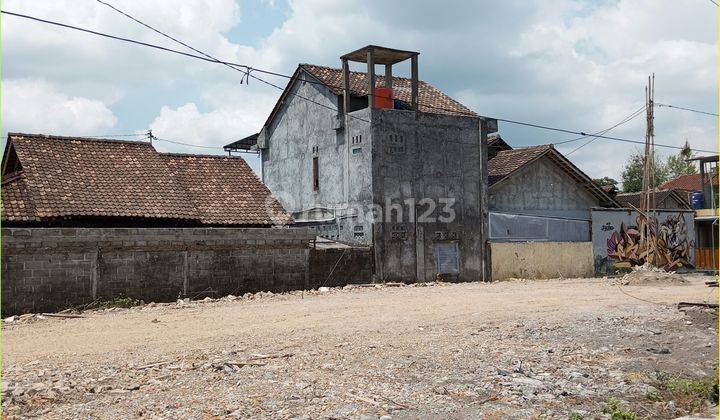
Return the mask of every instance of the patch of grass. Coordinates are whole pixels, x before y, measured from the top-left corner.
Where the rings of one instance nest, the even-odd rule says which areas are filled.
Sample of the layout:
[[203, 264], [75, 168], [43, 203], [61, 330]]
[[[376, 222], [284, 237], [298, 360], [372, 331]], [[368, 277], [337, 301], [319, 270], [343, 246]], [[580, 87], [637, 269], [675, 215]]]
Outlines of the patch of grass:
[[568, 420], [584, 420], [584, 417], [578, 413], [571, 413]]
[[119, 297], [117, 298], [96, 300], [86, 305], [81, 306], [79, 309], [85, 310], [94, 309], [121, 308], [130, 308], [136, 306], [140, 303], [138, 300], [127, 297]]
[[603, 408], [602, 413], [604, 414], [608, 414], [611, 416], [611, 420], [637, 420], [638, 418], [637, 414], [634, 412], [626, 410], [624, 406], [621, 401], [615, 398], [610, 398]]
[[708, 379], [703, 380], [675, 378], [668, 381], [667, 384], [667, 388], [672, 391], [681, 393], [686, 395], [704, 399], [714, 403], [718, 403], [718, 383]]
[[672, 400], [675, 401], [678, 407], [692, 413], [701, 410], [707, 402], [718, 405], [718, 380], [711, 378], [689, 378], [675, 377], [662, 373], [657, 373], [657, 387], [663, 399], [668, 401]]
[[654, 389], [650, 389], [646, 394], [646, 396], [650, 401], [657, 402], [662, 401], [662, 395], [661, 395], [659, 390], [652, 388]]

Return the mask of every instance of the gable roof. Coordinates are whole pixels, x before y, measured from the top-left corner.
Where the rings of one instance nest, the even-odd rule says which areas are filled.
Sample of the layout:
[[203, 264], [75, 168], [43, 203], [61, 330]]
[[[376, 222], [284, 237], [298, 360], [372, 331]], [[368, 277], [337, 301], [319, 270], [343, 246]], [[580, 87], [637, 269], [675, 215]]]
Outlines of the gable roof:
[[[420, 80], [418, 87], [418, 95], [419, 107], [421, 112], [440, 114], [477, 116], [474, 112], [428, 83]], [[310, 64], [300, 64], [300, 67], [328, 86], [332, 92], [341, 96], [343, 92], [342, 69]], [[393, 97], [408, 103], [411, 103], [411, 79], [408, 78], [393, 76]], [[367, 72], [350, 71], [350, 90], [352, 96], [367, 96]], [[385, 75], [376, 75], [376, 87], [385, 86]]]
[[493, 158], [488, 160], [488, 185], [492, 186], [508, 177], [521, 168], [537, 159], [546, 153], [552, 146], [546, 145], [537, 146], [506, 150], [502, 150]]
[[[40, 221], [72, 217], [125, 217], [151, 219], [182, 220], [192, 223], [245, 225], [274, 224], [269, 218], [258, 217], [254, 211], [245, 211], [267, 201], [269, 192], [254, 175], [242, 158], [231, 158], [211, 171], [216, 176], [196, 177], [192, 188], [184, 181], [192, 177], [185, 175], [197, 170], [192, 164], [175, 164], [171, 170], [168, 157], [157, 152], [150, 143], [145, 142], [9, 133], [3, 164], [3, 209], [2, 220], [15, 221]], [[251, 193], [241, 196], [247, 202], [228, 211], [220, 219], [206, 216], [213, 214], [219, 180], [224, 177], [226, 183], [238, 182], [238, 188], [246, 188]], [[15, 159], [14, 154], [21, 168], [18, 172], [8, 173], [8, 161]]]
[[[267, 119], [264, 126], [270, 125], [302, 72], [308, 74], [320, 84], [326, 86], [334, 95], [343, 95], [342, 69], [304, 63], [300, 63]], [[418, 83], [418, 99], [420, 111], [428, 113], [454, 115], [477, 116], [477, 114], [452, 98], [428, 83], [421, 80]], [[393, 76], [393, 98], [409, 103], [411, 102], [411, 79], [402, 77]], [[350, 71], [350, 92], [352, 96], [361, 97], [367, 96], [367, 72]], [[385, 80], [384, 75], [376, 75], [376, 87], [384, 86]]]
[[513, 148], [506, 142], [502, 138], [499, 134], [495, 134], [488, 137], [487, 143], [488, 151], [488, 160], [494, 158], [500, 152], [506, 150], [512, 150]]
[[[671, 198], [678, 205], [674, 207], [666, 207], [672, 209], [692, 209], [689, 203], [675, 190], [659, 190], [655, 192], [655, 203], [654, 207], [657, 208], [658, 204], [664, 203]], [[642, 192], [636, 192], [634, 193], [620, 193], [616, 195], [616, 199], [623, 207], [636, 208], [640, 208], [641, 206]]]
[[488, 186], [492, 188], [509, 178], [523, 168], [543, 157], [548, 157], [552, 162], [603, 203], [617, 206], [619, 204], [584, 173], [551, 145], [540, 145], [538, 146], [528, 147], [501, 151], [493, 158], [488, 160]]
[[[673, 180], [666, 182], [658, 187], [660, 189], [678, 189], [690, 191], [702, 191], [702, 180], [700, 174], [686, 174], [688, 175], [683, 175]], [[716, 174], [712, 174], [712, 183], [716, 186], [718, 183], [718, 178]], [[709, 180], [711, 174], [706, 174], [706, 179]]]

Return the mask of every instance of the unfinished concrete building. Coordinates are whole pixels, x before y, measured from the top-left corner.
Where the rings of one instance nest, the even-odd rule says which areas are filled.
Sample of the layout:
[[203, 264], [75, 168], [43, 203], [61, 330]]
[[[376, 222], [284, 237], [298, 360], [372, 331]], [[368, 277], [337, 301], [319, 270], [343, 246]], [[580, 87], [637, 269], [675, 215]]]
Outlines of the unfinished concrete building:
[[[315, 225], [320, 235], [351, 244], [371, 246], [374, 253], [374, 277], [376, 281], [431, 281], [439, 277], [463, 281], [489, 280], [489, 264], [486, 260], [487, 224], [487, 134], [497, 131], [497, 122], [477, 115], [461, 104], [418, 78], [418, 53], [375, 46], [368, 46], [341, 56], [342, 69], [305, 64], [299, 65], [260, 133], [238, 142], [240, 148], [257, 147], [261, 153], [263, 180], [297, 222]], [[410, 59], [411, 78], [393, 77], [393, 65]], [[366, 63], [368, 72], [350, 72], [349, 62]], [[377, 65], [384, 66], [384, 75], [375, 75]]]

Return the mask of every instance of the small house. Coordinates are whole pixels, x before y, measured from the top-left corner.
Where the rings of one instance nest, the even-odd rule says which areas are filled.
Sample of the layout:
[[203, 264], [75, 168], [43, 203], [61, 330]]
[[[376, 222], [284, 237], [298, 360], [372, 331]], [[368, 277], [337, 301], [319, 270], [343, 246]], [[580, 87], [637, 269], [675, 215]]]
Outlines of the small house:
[[158, 153], [150, 142], [100, 139], [17, 133], [9, 133], [4, 153], [2, 168], [2, 222], [4, 227], [265, 227], [292, 223], [292, 219], [242, 158], [225, 156]]

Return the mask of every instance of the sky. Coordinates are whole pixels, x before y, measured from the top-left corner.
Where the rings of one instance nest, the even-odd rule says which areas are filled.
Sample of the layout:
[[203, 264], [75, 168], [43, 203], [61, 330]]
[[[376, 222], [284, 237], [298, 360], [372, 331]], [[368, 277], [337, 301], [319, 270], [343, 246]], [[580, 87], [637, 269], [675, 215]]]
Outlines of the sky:
[[[217, 58], [290, 75], [300, 62], [339, 67], [341, 55], [371, 43], [419, 52], [419, 76], [481, 115], [594, 133], [617, 124], [644, 104], [644, 87], [650, 74], [655, 73], [656, 102], [717, 113], [718, 87], [717, 7], [708, 0], [548, 0], [460, 1], [214, 0], [105, 0], [129, 14]], [[2, 14], [2, 133], [19, 132], [80, 136], [98, 136], [152, 132], [158, 138], [204, 146], [195, 148], [156, 140], [155, 147], [162, 152], [223, 153], [221, 146], [259, 131], [282, 91], [251, 79], [249, 84], [242, 82], [242, 74], [223, 66]], [[94, 0], [4, 0], [2, 9], [177, 49], [185, 49]], [[687, 139], [694, 148], [717, 151], [717, 118], [659, 106], [655, 111], [656, 143], [681, 146]], [[575, 151], [584, 141], [574, 141], [556, 147], [593, 178], [608, 176], [618, 179], [628, 156], [643, 146], [598, 139]], [[513, 147], [561, 142], [578, 136], [500, 122], [500, 134]], [[643, 141], [645, 133], [644, 113], [606, 134]], [[286, 78], [255, 74], [284, 88]], [[399, 64], [393, 74], [408, 75], [410, 64]], [[243, 156], [259, 172], [259, 159], [254, 155]], [[657, 148], [663, 156], [675, 151]]]

